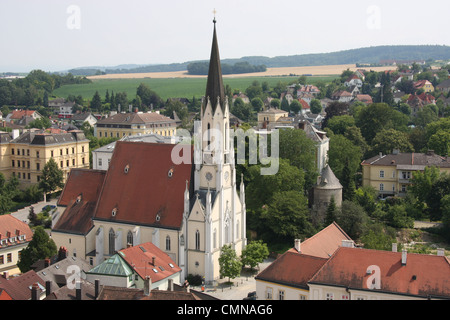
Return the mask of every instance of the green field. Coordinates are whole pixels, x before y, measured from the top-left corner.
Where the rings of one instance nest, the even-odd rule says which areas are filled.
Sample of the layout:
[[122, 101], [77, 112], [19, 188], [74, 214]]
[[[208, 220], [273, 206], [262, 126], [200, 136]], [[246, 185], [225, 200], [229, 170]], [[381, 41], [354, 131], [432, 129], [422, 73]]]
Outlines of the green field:
[[[129, 100], [133, 99], [136, 94], [136, 90], [140, 83], [145, 83], [163, 99], [184, 97], [189, 99], [194, 96], [200, 98], [205, 94], [206, 82], [206, 78], [167, 78], [163, 79], [151, 78], [146, 78], [142, 79], [116, 79], [94, 80], [89, 84], [66, 85], [54, 90], [53, 95], [57, 97], [67, 98], [70, 95], [81, 96], [85, 99], [91, 99], [97, 90], [102, 98], [105, 96], [107, 90], [110, 92], [126, 92]], [[255, 80], [261, 83], [265, 81], [272, 87], [280, 81], [287, 84], [298, 79], [298, 77], [289, 77], [258, 77], [236, 78], [224, 78], [224, 85], [230, 85], [233, 90], [237, 89], [243, 92]], [[318, 81], [331, 81], [339, 76], [318, 76], [316, 77], [308, 77], [308, 83], [314, 84]]]

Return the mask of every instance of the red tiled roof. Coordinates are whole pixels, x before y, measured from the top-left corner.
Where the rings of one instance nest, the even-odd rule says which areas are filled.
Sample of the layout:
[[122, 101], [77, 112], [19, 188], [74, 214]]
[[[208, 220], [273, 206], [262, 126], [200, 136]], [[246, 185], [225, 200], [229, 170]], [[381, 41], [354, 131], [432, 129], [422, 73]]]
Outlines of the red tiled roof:
[[13, 300], [11, 296], [5, 291], [7, 290], [0, 289], [0, 301], [5, 300]]
[[6, 214], [4, 215], [0, 215], [0, 239], [4, 239], [21, 235], [25, 235], [25, 240], [19, 240], [17, 237], [15, 242], [13, 243], [8, 242], [8, 243], [0, 247], [3, 247], [13, 245], [24, 242], [28, 242], [32, 240], [33, 233], [28, 224], [19, 220], [10, 214]]
[[71, 169], [69, 177], [58, 202], [58, 206], [66, 206], [65, 210], [53, 228], [53, 231], [61, 231], [82, 234], [86, 234], [93, 226], [92, 219], [100, 192], [107, 172], [99, 170], [75, 169]]
[[[450, 264], [448, 258], [441, 256], [421, 254], [407, 253], [406, 265], [402, 265], [402, 252], [396, 252], [355, 248], [340, 247], [335, 253], [323, 266], [310, 281], [309, 283], [330, 285], [350, 288], [362, 290], [373, 290], [388, 293], [426, 297], [430, 296], [450, 298]], [[380, 276], [381, 284], [380, 289], [368, 289], [367, 284], [367, 279], [372, 275], [367, 273], [368, 266], [378, 266], [380, 270]]]
[[[303, 254], [324, 258], [329, 258], [342, 244], [342, 240], [352, 240], [339, 226], [336, 222], [334, 222], [313, 236], [303, 241], [300, 246], [300, 252]], [[297, 252], [295, 248], [292, 248], [288, 250], [291, 252]]]
[[35, 271], [31, 270], [17, 277], [11, 277], [7, 280], [0, 276], [0, 288], [4, 289], [10, 295], [13, 300], [29, 300], [31, 297], [31, 286], [36, 283], [39, 283], [41, 287], [41, 292], [45, 287], [45, 282], [39, 277]]
[[[181, 269], [167, 254], [150, 242], [148, 242], [118, 251], [120, 255], [141, 278], [144, 279], [149, 275], [153, 284], [154, 283], [169, 277], [181, 271]], [[153, 257], [155, 257], [155, 261], [153, 265]], [[152, 270], [156, 268], [156, 272]]]
[[33, 110], [13, 110], [10, 119], [22, 119], [22, 117], [27, 116], [31, 116], [37, 111]]
[[[192, 171], [192, 164], [174, 164], [171, 157], [172, 150], [175, 145], [118, 141], [116, 145], [97, 205], [93, 220], [104, 220], [155, 226], [177, 229], [181, 227], [184, 204], [184, 192], [191, 179]], [[191, 149], [191, 160], [194, 151]]]
[[279, 257], [269, 266], [257, 275], [254, 279], [278, 283], [279, 284], [308, 289], [307, 283], [311, 278], [325, 263], [328, 259], [301, 254], [294, 252], [288, 251]]

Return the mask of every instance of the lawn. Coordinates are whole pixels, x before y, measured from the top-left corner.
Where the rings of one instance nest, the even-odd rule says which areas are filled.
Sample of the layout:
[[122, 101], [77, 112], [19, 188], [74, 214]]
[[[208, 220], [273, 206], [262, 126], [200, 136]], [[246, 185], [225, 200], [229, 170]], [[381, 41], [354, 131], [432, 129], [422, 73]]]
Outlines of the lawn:
[[[81, 96], [85, 99], [91, 99], [97, 90], [102, 98], [105, 96], [107, 90], [110, 92], [126, 92], [129, 100], [133, 99], [136, 94], [136, 90], [140, 83], [145, 83], [153, 90], [164, 100], [168, 98], [183, 97], [190, 99], [194, 96], [200, 98], [204, 95], [206, 86], [206, 78], [145, 78], [141, 79], [111, 79], [93, 80], [91, 84], [66, 85], [57, 89], [52, 93], [57, 97], [61, 97], [66, 98], [70, 95]], [[232, 89], [237, 89], [243, 92], [255, 80], [261, 83], [265, 81], [272, 87], [280, 81], [287, 83], [297, 80], [298, 76], [290, 77], [287, 76], [283, 77], [257, 77], [235, 78], [224, 78], [224, 85], [230, 85]], [[308, 83], [314, 84], [318, 81], [331, 81], [338, 76], [314, 76], [308, 78]]]

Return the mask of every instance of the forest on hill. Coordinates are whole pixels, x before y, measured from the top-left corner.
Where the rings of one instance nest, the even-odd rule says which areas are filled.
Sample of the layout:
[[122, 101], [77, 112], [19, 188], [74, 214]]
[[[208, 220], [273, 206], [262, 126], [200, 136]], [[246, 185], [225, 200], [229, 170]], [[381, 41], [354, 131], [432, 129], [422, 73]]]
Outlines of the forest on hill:
[[[450, 59], [450, 46], [436, 45], [405, 45], [401, 46], [378, 46], [347, 50], [329, 53], [303, 54], [287, 56], [266, 57], [264, 56], [250, 56], [237, 59], [225, 59], [221, 60], [223, 65], [233, 65], [245, 63], [254, 67], [256, 73], [260, 66], [264, 66], [268, 68], [285, 67], [317, 66], [324, 65], [359, 64], [370, 64], [374, 65], [378, 64], [383, 60], [446, 60]], [[189, 64], [208, 63], [208, 59], [199, 61], [191, 61], [180, 63], [140, 66], [133, 67], [132, 65], [124, 67], [98, 69], [88, 68], [81, 68], [68, 70], [74, 75], [82, 75], [109, 74], [132, 73], [165, 72], [181, 71], [188, 70]]]

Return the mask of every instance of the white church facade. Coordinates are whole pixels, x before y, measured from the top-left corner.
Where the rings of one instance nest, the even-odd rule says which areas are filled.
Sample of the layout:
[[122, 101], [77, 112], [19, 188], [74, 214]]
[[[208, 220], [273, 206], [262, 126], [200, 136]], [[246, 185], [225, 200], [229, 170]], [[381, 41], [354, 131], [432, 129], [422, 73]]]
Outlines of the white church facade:
[[72, 170], [58, 203], [59, 217], [52, 227], [52, 237], [58, 246], [66, 247], [69, 253], [86, 259], [96, 266], [122, 249], [150, 241], [170, 256], [182, 269], [181, 280], [189, 274], [200, 275], [209, 283], [220, 277], [219, 258], [222, 246], [231, 245], [239, 256], [246, 244], [246, 224], [245, 191], [243, 183], [237, 186], [232, 142], [229, 129], [230, 117], [228, 101], [224, 93], [215, 24], [214, 20], [214, 30], [206, 92], [201, 109], [201, 122], [198, 133], [204, 138], [198, 148], [187, 147], [183, 151], [189, 153], [190, 163], [176, 163], [172, 160], [174, 144], [117, 141], [108, 170]]

